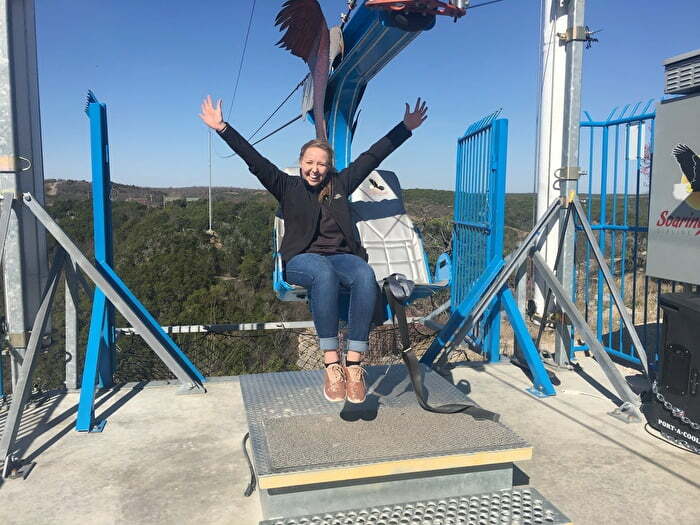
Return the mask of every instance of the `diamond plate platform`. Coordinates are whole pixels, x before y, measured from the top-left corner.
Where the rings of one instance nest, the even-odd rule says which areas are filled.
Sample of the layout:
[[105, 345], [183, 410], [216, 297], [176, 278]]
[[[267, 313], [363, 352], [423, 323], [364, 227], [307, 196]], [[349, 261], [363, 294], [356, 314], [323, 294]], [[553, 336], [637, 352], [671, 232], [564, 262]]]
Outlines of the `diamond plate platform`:
[[[504, 425], [488, 420], [478, 421], [465, 414], [434, 414], [419, 408], [404, 365], [367, 367], [368, 397], [362, 405], [329, 403], [322, 395], [323, 371], [284, 372], [242, 376], [240, 382], [248, 419], [254, 462], [261, 489], [269, 489], [391, 475], [507, 463], [531, 458], [532, 450], [528, 443]], [[424, 384], [430, 403], [438, 404], [469, 401], [468, 397], [432, 370], [424, 367]]]
[[328, 513], [314, 514], [299, 517], [261, 521], [259, 525], [428, 525], [489, 525], [493, 524], [528, 525], [553, 524], [560, 525], [571, 524], [570, 520], [536, 490], [530, 487], [520, 487], [514, 489], [483, 493], [474, 495], [421, 501], [387, 506], [379, 506]]
[[[351, 502], [358, 506], [394, 505], [417, 499], [450, 497], [512, 488], [513, 462], [531, 459], [531, 446], [505, 425], [488, 420], [479, 421], [465, 414], [436, 414], [423, 410], [418, 404], [404, 365], [367, 367], [368, 396], [365, 403], [358, 405], [327, 402], [322, 393], [324, 371], [285, 372], [241, 376], [240, 383], [248, 421], [263, 518], [268, 520], [312, 513], [340, 511]], [[470, 401], [468, 397], [431, 369], [423, 366], [425, 392], [431, 404], [456, 403]]]

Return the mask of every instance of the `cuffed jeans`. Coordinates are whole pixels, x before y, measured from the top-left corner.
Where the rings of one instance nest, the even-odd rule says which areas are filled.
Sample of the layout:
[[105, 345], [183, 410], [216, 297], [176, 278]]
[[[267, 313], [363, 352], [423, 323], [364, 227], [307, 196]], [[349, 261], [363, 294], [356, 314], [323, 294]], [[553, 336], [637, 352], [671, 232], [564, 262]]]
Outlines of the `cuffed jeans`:
[[312, 316], [319, 339], [321, 351], [338, 349], [339, 296], [340, 286], [349, 289], [350, 293], [348, 320], [348, 335], [347, 348], [352, 351], [363, 352], [367, 351], [369, 330], [377, 298], [377, 287], [375, 274], [370, 266], [360, 257], [350, 254], [322, 255], [310, 253], [302, 253], [292, 258], [286, 265], [286, 282], [308, 288]]

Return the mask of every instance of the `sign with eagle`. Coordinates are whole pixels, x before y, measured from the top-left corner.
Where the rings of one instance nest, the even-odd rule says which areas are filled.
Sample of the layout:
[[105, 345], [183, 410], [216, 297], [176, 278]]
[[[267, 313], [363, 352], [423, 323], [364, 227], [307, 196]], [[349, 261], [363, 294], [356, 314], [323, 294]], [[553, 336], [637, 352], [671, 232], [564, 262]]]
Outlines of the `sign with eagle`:
[[650, 196], [649, 234], [648, 241], [647, 274], [654, 277], [696, 284], [700, 284], [700, 272], [697, 265], [700, 260], [700, 156], [700, 95], [665, 100], [657, 105], [655, 140]]

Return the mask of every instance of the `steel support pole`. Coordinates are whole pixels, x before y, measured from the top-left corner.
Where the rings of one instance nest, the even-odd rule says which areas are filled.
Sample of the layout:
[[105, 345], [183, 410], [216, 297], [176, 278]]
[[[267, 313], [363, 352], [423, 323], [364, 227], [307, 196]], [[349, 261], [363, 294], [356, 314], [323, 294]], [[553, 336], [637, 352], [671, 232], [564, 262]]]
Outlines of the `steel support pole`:
[[[527, 264], [523, 263], [515, 273], [515, 298], [518, 310], [524, 319], [526, 315], [527, 293]], [[514, 332], [513, 343], [514, 354], [517, 358], [522, 355], [522, 351]]]
[[77, 364], [78, 356], [78, 332], [77, 305], [79, 300], [78, 289], [77, 269], [72, 259], [68, 259], [64, 267], [65, 273], [65, 355], [66, 359], [65, 370], [65, 386], [69, 389], [75, 389], [79, 388], [78, 377], [78, 368]]
[[[42, 204], [44, 192], [38, 89], [34, 0], [0, 0], [0, 193], [10, 193], [17, 199], [25, 192], [31, 192]], [[48, 272], [45, 232], [29, 212], [20, 205], [12, 209], [3, 264], [5, 309], [15, 377], [27, 342], [29, 329], [39, 307]]]
[[[565, 36], [561, 40], [566, 49], [566, 62], [564, 103], [563, 108], [563, 124], [561, 164], [557, 174], [561, 198], [569, 201], [571, 194], [576, 194], [580, 169], [578, 163], [579, 135], [580, 127], [583, 50], [584, 42], [581, 35], [585, 27], [585, 0], [568, 0], [568, 21]], [[575, 262], [574, 258], [575, 242], [575, 229], [565, 224], [566, 210], [562, 209], [560, 213], [559, 231], [563, 238], [560, 266], [555, 269], [564, 289], [573, 297], [575, 282]], [[560, 332], [563, 336], [555, 338], [555, 363], [562, 366], [569, 364], [568, 341], [564, 342], [563, 337], [571, 336], [569, 327], [560, 327]]]
[[[557, 35], [566, 31], [568, 23], [566, 0], [543, 0], [541, 54], [539, 86], [540, 90], [536, 163], [537, 185], [537, 216], [541, 217], [549, 205], [558, 195], [553, 186], [555, 181], [554, 173], [560, 166], [562, 152], [563, 114], [565, 87], [565, 72], [567, 48], [561, 44]], [[556, 252], [558, 233], [553, 229], [543, 240], [543, 251], [546, 261], [553, 267]], [[542, 312], [544, 298], [539, 290], [541, 284], [538, 277], [535, 273], [533, 277], [539, 285], [534, 288], [534, 298], [538, 312]]]
[[13, 393], [11, 406], [6, 420], [0, 444], [0, 459], [4, 462], [3, 469], [3, 477], [7, 476], [14, 467], [15, 460], [12, 456], [14, 443], [18, 432], [24, 407], [30, 396], [32, 387], [32, 376], [36, 363], [37, 351], [40, 346], [42, 334], [48, 322], [50, 312], [61, 271], [65, 260], [65, 252], [59, 247], [52, 266], [47, 287], [32, 327], [31, 334], [27, 348]]

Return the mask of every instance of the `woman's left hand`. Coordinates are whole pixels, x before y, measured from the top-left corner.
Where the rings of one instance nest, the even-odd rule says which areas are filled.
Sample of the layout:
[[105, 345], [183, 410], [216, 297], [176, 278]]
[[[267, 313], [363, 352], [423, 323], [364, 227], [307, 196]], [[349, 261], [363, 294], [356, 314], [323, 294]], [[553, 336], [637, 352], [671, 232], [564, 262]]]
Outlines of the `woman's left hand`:
[[421, 104], [421, 100], [419, 96], [414, 109], [411, 113], [409, 103], [405, 103], [405, 114], [403, 120], [404, 125], [411, 131], [419, 127], [427, 118], [427, 107], [424, 101]]

